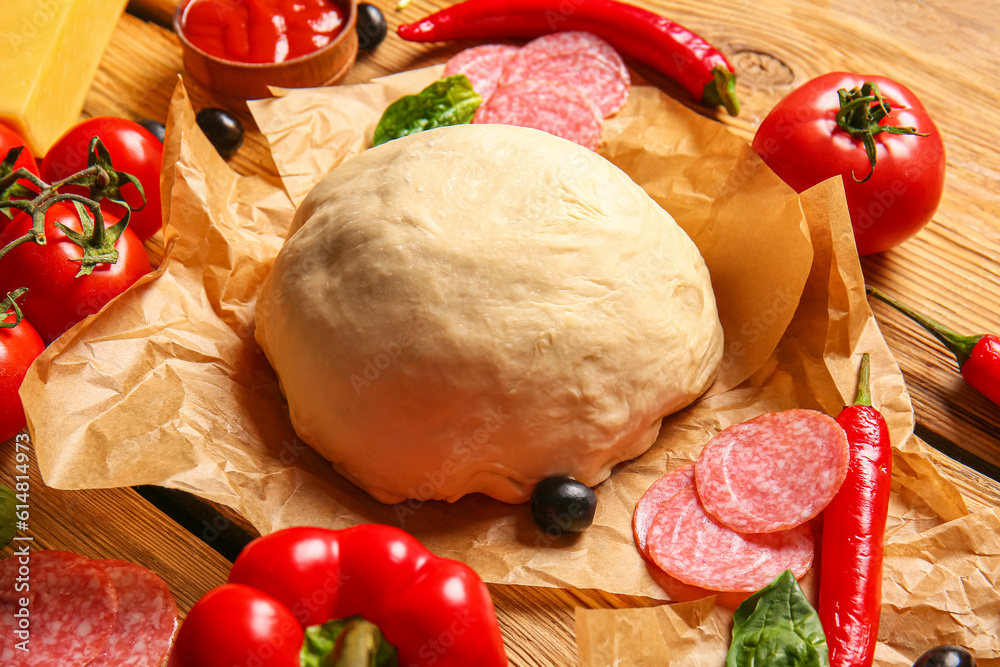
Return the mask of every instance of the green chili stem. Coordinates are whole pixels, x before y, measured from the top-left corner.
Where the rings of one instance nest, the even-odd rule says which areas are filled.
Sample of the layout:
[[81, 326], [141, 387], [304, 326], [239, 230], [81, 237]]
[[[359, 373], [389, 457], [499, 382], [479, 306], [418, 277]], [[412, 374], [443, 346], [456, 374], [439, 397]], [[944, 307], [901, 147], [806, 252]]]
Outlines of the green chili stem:
[[870, 384], [870, 356], [867, 352], [863, 354], [859, 375], [859, 380], [857, 393], [854, 404], [859, 405], [872, 406], [872, 402]]

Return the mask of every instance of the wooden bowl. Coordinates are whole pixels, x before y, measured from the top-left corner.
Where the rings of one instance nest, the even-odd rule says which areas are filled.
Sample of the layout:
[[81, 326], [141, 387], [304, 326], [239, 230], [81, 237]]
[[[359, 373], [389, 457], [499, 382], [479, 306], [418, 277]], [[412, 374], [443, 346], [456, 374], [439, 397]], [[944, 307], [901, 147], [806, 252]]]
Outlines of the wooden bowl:
[[195, 80], [217, 92], [245, 99], [255, 99], [271, 97], [268, 86], [287, 88], [305, 88], [338, 84], [344, 79], [356, 60], [358, 49], [358, 38], [356, 32], [357, 0], [335, 0], [346, 13], [346, 20], [340, 33], [327, 45], [311, 53], [279, 63], [247, 63], [222, 59], [206, 53], [191, 43], [186, 37], [182, 26], [184, 10], [192, 0], [186, 0], [178, 4], [173, 17], [173, 26], [182, 46], [185, 67]]

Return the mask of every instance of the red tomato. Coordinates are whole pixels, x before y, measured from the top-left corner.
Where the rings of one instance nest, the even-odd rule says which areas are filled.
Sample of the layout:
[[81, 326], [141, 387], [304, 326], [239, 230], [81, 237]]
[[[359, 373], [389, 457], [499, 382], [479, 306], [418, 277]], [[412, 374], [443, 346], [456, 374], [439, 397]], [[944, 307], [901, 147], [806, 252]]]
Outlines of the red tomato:
[[259, 590], [240, 584], [225, 584], [206, 593], [191, 610], [181, 626], [169, 658], [168, 667], [201, 667], [211, 665], [257, 665], [261, 667], [301, 667], [299, 657], [304, 638], [302, 628], [296, 618], [283, 604]]
[[[27, 424], [18, 390], [31, 363], [44, 349], [44, 343], [27, 320], [23, 319], [14, 328], [0, 328], [0, 442], [4, 442], [18, 433]], [[7, 322], [14, 322], [16, 318], [13, 312], [9, 311], [2, 321]]]
[[[886, 77], [834, 72], [815, 78], [792, 92], [775, 106], [761, 124], [753, 140], [753, 148], [779, 177], [799, 192], [831, 177], [842, 176], [859, 254], [865, 255], [893, 248], [914, 235], [930, 221], [940, 202], [943, 191], [946, 161], [941, 135], [923, 106], [908, 88]], [[875, 82], [892, 110], [878, 125], [911, 126], [928, 136], [882, 132], [873, 135], [877, 159], [871, 178], [860, 183], [872, 170], [862, 139], [853, 137], [838, 125], [836, 116], [841, 107], [837, 90], [859, 88], [866, 82]]]
[[[42, 178], [48, 182], [64, 178], [87, 167], [89, 142], [97, 135], [108, 149], [114, 169], [134, 175], [142, 184], [146, 198], [146, 206], [141, 210], [135, 211], [142, 203], [142, 199], [134, 185], [128, 184], [122, 188], [123, 199], [134, 209], [129, 226], [142, 242], [162, 228], [160, 201], [160, 173], [162, 158], [162, 145], [153, 134], [135, 122], [123, 118], [106, 116], [91, 118], [76, 125], [63, 135], [47, 153], [41, 164]], [[102, 200], [102, 209], [120, 218], [125, 211], [121, 206]], [[81, 188], [65, 188], [66, 192], [87, 193]]]
[[[21, 303], [22, 311], [47, 344], [85, 317], [100, 310], [106, 303], [129, 287], [140, 277], [151, 270], [144, 246], [128, 227], [114, 245], [120, 256], [115, 264], [100, 264], [88, 275], [76, 278], [81, 263], [72, 260], [83, 257], [83, 250], [53, 223], [58, 221], [70, 229], [81, 232], [81, 223], [72, 204], [58, 202], [48, 209], [45, 222], [46, 246], [28, 242], [17, 246], [0, 260], [0, 294], [22, 286], [29, 288]], [[31, 227], [31, 218], [20, 212], [0, 235], [0, 248], [28, 232]], [[112, 226], [117, 220], [108, 214], [105, 218], [106, 226]]]

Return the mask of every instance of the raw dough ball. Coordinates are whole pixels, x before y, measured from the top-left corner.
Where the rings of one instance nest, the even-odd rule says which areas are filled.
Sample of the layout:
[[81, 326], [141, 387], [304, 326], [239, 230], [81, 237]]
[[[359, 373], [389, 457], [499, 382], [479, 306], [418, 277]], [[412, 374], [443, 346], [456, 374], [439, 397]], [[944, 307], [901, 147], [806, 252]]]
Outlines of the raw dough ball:
[[454, 500], [476, 491], [510, 503], [527, 501], [536, 482], [555, 475], [572, 476], [591, 487], [606, 479], [615, 464], [642, 454], [654, 442], [662, 417], [690, 403], [712, 383], [722, 355], [722, 331], [706, 266], [695, 245], [673, 219], [620, 170], [594, 152], [537, 130], [499, 125], [463, 125], [422, 132], [370, 149], [333, 170], [306, 198], [258, 299], [256, 337], [279, 375], [297, 434], [333, 463], [336, 470], [386, 504], [410, 498]]

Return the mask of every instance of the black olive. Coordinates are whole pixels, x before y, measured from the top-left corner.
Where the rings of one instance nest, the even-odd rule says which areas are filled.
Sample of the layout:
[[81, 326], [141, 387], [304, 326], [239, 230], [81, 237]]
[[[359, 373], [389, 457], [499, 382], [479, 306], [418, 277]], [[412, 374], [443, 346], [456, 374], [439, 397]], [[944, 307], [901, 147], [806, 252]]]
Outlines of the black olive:
[[535, 523], [551, 537], [556, 538], [563, 533], [578, 533], [589, 527], [593, 522], [597, 502], [596, 495], [589, 487], [569, 477], [553, 477], [544, 480], [537, 484], [532, 494], [530, 506]]
[[387, 22], [378, 7], [367, 3], [358, 3], [357, 8], [357, 13], [356, 31], [358, 36], [360, 49], [368, 51], [374, 50], [385, 38], [387, 34]]
[[912, 667], [975, 667], [976, 663], [975, 658], [965, 649], [955, 645], [945, 644], [930, 649], [918, 658]]
[[234, 155], [243, 143], [244, 135], [244, 129], [242, 123], [232, 114], [225, 110], [217, 108], [205, 108], [197, 113], [196, 120], [198, 125], [222, 157], [227, 159]]
[[151, 133], [152, 133], [162, 144], [165, 138], [165, 125], [158, 121], [148, 118], [144, 118], [136, 122], [138, 124], [146, 129]]

